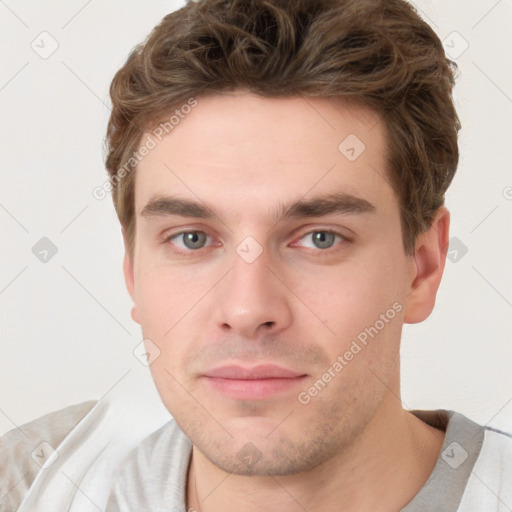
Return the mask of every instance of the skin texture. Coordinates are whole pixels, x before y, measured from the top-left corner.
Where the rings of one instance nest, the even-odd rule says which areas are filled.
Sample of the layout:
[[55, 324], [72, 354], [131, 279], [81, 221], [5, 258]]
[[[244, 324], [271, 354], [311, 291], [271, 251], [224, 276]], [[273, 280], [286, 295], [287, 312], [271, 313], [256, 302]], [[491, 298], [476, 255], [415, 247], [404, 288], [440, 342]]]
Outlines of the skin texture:
[[[124, 267], [126, 285], [134, 303], [132, 318], [140, 324], [148, 347], [156, 345], [161, 352], [150, 367], [160, 398], [194, 445], [187, 492], [188, 506], [202, 511], [249, 510], [341, 510], [398, 510], [413, 498], [433, 470], [445, 433], [428, 426], [401, 408], [399, 350], [402, 324], [421, 322], [431, 313], [443, 271], [448, 243], [449, 211], [441, 206], [430, 229], [419, 237], [413, 257], [403, 253], [398, 201], [386, 178], [385, 151], [385, 127], [374, 111], [326, 98], [264, 98], [242, 91], [230, 94], [197, 97], [198, 104], [142, 161], [135, 172], [136, 236], [133, 260], [126, 252]], [[230, 362], [248, 367], [271, 362], [306, 375], [298, 385], [263, 399], [236, 399], [219, 392], [202, 375], [212, 368]], [[272, 214], [291, 201], [308, 199], [337, 191], [364, 198], [375, 206], [375, 212], [286, 219], [276, 222]], [[212, 206], [222, 220], [167, 216], [141, 216], [142, 209], [155, 194], [169, 194]], [[349, 350], [359, 334], [377, 322], [395, 303], [395, 313], [338, 372], [332, 365]], [[364, 143], [366, 149], [352, 162], [337, 147], [352, 133]], [[207, 236], [203, 248], [187, 248], [182, 236], [169, 237], [184, 230], [204, 232]], [[331, 368], [331, 380], [306, 403], [299, 401], [298, 394], [307, 390]], [[312, 232], [338, 231], [330, 248], [318, 248]], [[236, 249], [263, 250], [250, 264]], [[259, 244], [244, 245], [249, 235]]]

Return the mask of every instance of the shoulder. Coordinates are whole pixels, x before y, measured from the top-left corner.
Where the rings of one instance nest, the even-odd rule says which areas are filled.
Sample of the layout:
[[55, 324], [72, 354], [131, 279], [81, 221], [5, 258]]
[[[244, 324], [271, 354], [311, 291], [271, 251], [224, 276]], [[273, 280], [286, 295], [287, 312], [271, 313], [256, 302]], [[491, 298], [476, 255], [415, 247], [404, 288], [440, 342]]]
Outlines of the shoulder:
[[180, 503], [184, 496], [186, 481], [186, 476], [192, 448], [192, 443], [181, 430], [173, 418], [159, 429], [141, 441], [136, 447], [131, 450], [121, 464], [117, 476], [114, 481], [109, 498], [106, 512], [113, 512], [129, 510], [136, 510], [138, 506], [147, 509], [157, 508], [159, 504], [165, 503], [171, 510]]
[[486, 426], [482, 426], [483, 432], [483, 443], [478, 457], [473, 467], [461, 504], [460, 512], [478, 509], [478, 510], [495, 511], [508, 510], [512, 503], [512, 434]]
[[475, 467], [475, 471], [479, 468], [485, 468], [490, 469], [491, 466], [494, 466], [507, 474], [510, 487], [512, 488], [512, 434], [510, 433], [489, 427], [484, 427], [484, 440], [479, 458]]
[[484, 438], [482, 447], [479, 458], [475, 467], [489, 467], [489, 465], [497, 465], [503, 470], [507, 471], [510, 477], [510, 483], [512, 486], [512, 434], [490, 427], [486, 426], [481, 428], [484, 430]]
[[[503, 431], [488, 425], [482, 425], [455, 411], [448, 411], [450, 418], [450, 426], [448, 431], [453, 439], [461, 444], [463, 448], [469, 451], [474, 451], [476, 455], [473, 471], [477, 471], [480, 468], [487, 468], [494, 467], [502, 471], [507, 471], [509, 475], [512, 470], [512, 433]], [[512, 485], [512, 478], [509, 483]]]
[[0, 437], [0, 459], [2, 463], [0, 467], [0, 495], [2, 499], [2, 506], [7, 510], [13, 511], [17, 509], [33, 482], [36, 476], [54, 451], [67, 435], [94, 406], [98, 400], [92, 400], [69, 406], [47, 414], [13, 429], [9, 431]]

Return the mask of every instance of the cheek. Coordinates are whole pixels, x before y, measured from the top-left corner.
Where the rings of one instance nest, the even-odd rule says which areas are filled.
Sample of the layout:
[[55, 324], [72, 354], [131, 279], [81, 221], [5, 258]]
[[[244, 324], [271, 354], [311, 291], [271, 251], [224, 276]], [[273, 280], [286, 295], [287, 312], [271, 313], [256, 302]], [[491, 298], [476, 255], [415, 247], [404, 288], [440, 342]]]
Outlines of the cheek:
[[184, 340], [183, 326], [186, 324], [187, 314], [198, 300], [197, 293], [187, 283], [188, 279], [183, 279], [183, 274], [173, 269], [160, 267], [140, 273], [137, 288], [137, 306], [141, 326], [144, 338], [149, 339], [159, 348], [159, 355], [151, 364], [149, 368], [159, 394], [164, 404], [173, 412], [172, 407], [176, 400], [186, 400], [180, 394], [180, 384], [188, 386], [181, 372], [186, 349], [191, 345], [192, 333], [188, 333], [190, 337]]
[[197, 330], [195, 319], [198, 309], [202, 305], [201, 300], [212, 286], [215, 281], [212, 271], [207, 273], [203, 276], [196, 271], [183, 267], [179, 268], [166, 266], [160, 266], [139, 272], [136, 289], [137, 309], [144, 338], [150, 339], [160, 349], [160, 356], [151, 364], [150, 369], [156, 383], [162, 385], [163, 389], [175, 389], [176, 383], [171, 375], [175, 376], [181, 382], [186, 376], [183, 372], [183, 362], [191, 350], [196, 350], [197, 340], [201, 338], [202, 331]]
[[326, 340], [331, 340], [330, 346], [333, 351], [338, 351], [351, 343], [361, 332], [365, 332], [378, 322], [377, 327], [382, 327], [381, 314], [385, 315], [384, 328], [379, 330], [379, 338], [388, 337], [395, 339], [401, 328], [400, 312], [404, 298], [402, 261], [395, 256], [387, 255], [382, 251], [374, 257], [342, 263], [336, 267], [332, 266], [305, 273], [295, 278], [291, 287], [303, 301], [304, 305], [298, 303], [296, 307], [298, 323], [317, 328], [317, 332]]
[[164, 336], [171, 329], [195, 306], [208, 289], [208, 281], [200, 278], [187, 269], [161, 266], [142, 271], [137, 277], [136, 286], [136, 297], [140, 320], [143, 327], [160, 337]]
[[168, 279], [161, 278], [157, 272], [153, 272], [144, 275], [138, 284], [137, 295], [137, 307], [141, 324], [144, 330], [160, 337], [173, 325], [173, 318], [168, 314], [174, 310], [177, 302], [176, 295], [169, 287], [170, 284]]

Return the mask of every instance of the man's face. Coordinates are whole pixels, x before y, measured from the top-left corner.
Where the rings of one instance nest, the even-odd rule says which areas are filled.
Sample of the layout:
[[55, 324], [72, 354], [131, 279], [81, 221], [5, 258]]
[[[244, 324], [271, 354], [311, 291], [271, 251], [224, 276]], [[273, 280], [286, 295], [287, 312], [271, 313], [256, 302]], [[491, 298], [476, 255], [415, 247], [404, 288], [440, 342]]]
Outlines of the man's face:
[[[136, 177], [136, 239], [133, 262], [125, 260], [126, 281], [135, 304], [134, 319], [140, 323], [150, 353], [155, 344], [161, 352], [150, 368], [162, 401], [196, 447], [211, 461], [228, 472], [243, 474], [292, 474], [310, 469], [333, 456], [355, 439], [379, 410], [399, 407], [399, 344], [410, 281], [410, 259], [403, 253], [399, 206], [386, 174], [384, 128], [375, 112], [323, 98], [264, 99], [252, 94], [198, 96], [198, 104], [138, 165]], [[206, 218], [199, 208], [185, 210], [176, 203], [147, 203], [167, 196], [192, 202], [219, 215]], [[327, 202], [285, 210], [296, 201], [306, 202], [333, 195], [345, 208], [325, 209]]]

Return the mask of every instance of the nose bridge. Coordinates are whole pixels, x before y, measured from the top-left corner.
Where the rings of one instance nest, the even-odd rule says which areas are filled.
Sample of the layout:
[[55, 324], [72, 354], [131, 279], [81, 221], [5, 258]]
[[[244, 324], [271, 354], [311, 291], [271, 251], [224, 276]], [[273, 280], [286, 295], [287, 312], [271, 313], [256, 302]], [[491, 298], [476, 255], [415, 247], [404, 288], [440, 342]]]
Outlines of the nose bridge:
[[247, 244], [241, 245], [237, 248], [237, 253], [233, 260], [233, 265], [230, 278], [231, 282], [230, 285], [237, 293], [240, 298], [246, 295], [254, 294], [255, 298], [260, 295], [268, 293], [269, 289], [274, 284], [269, 282], [269, 277], [272, 275], [268, 268], [270, 263], [267, 251], [263, 251], [258, 255], [254, 254], [254, 249], [250, 247], [248, 251], [244, 254], [243, 249], [247, 249]]
[[216, 321], [223, 329], [231, 329], [246, 337], [252, 337], [261, 329], [276, 331], [280, 330], [289, 325], [291, 318], [290, 306], [285, 288], [268, 268], [272, 266], [268, 251], [254, 240], [246, 239], [239, 244], [233, 257], [231, 270], [219, 288], [217, 296]]

